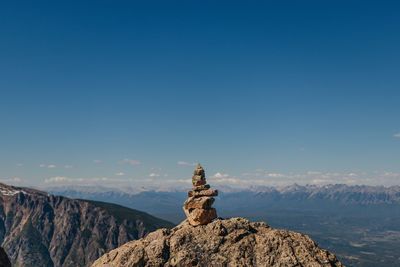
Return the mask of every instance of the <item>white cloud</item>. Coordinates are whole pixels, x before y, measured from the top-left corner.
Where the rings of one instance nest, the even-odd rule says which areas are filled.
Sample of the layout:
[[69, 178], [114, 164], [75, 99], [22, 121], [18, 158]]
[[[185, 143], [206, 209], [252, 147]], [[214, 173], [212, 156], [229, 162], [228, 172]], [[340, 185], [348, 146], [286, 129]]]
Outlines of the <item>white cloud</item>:
[[13, 177], [9, 178], [2, 178], [1, 177], [0, 182], [8, 184], [20, 184], [24, 182], [24, 180], [22, 178], [18, 177]]
[[24, 165], [21, 163], [17, 163], [16, 166], [18, 167], [22, 167]]
[[321, 174], [321, 172], [315, 171], [307, 171], [309, 172], [305, 172], [309, 175], [317, 175]]
[[55, 176], [57, 177], [52, 177], [45, 179], [45, 183], [56, 183], [68, 181], [70, 180], [69, 178], [61, 176]]
[[56, 165], [52, 164], [40, 164], [39, 167], [43, 168], [47, 168], [52, 169], [58, 167]]
[[284, 175], [280, 173], [266, 173], [266, 176], [275, 178], [284, 177]]
[[66, 169], [70, 169], [74, 167], [71, 165], [64, 165], [65, 170]]
[[398, 138], [400, 138], [400, 133], [397, 133], [393, 135], [393, 137]]
[[123, 177], [81, 177], [83, 178], [76, 177], [58, 176], [54, 176], [43, 180], [43, 181], [39, 187], [43, 189], [49, 188], [60, 187], [66, 187], [70, 186], [75, 187], [80, 186], [84, 187], [93, 188], [97, 187], [106, 188], [115, 188], [132, 193], [133, 192], [139, 192], [145, 190], [158, 190], [165, 191], [167, 188], [172, 189], [177, 189], [184, 190], [189, 189], [190, 179], [189, 182], [184, 184], [175, 180], [163, 179], [163, 182], [161, 183], [152, 177], [141, 178]]
[[92, 161], [94, 162], [92, 163], [99, 164], [100, 164], [104, 161], [96, 159]]
[[246, 184], [251, 185], [253, 182], [253, 185], [274, 186], [282, 186], [294, 184], [294, 183], [302, 185], [309, 184], [323, 185], [330, 184], [343, 184], [354, 185], [358, 184], [371, 185], [385, 185], [387, 186], [400, 184], [400, 173], [390, 172], [379, 172], [369, 173], [352, 171], [348, 172], [334, 172], [312, 171], [293, 173], [285, 173], [269, 172], [265, 170], [258, 169], [258, 171], [243, 173], [241, 179], [243, 180], [242, 185]]
[[82, 178], [74, 178], [63, 176], [55, 176], [43, 180], [47, 184], [87, 184], [91, 185], [101, 183], [109, 182], [113, 182], [120, 181], [115, 179], [111, 179], [107, 177], [102, 177]]
[[118, 172], [114, 174], [117, 176], [123, 176], [126, 174], [123, 172]]
[[192, 163], [184, 161], [179, 161], [178, 160], [177, 165], [182, 166], [195, 166], [198, 164], [196, 163]]
[[[358, 185], [380, 185], [391, 186], [400, 184], [400, 173], [387, 171], [385, 172], [373, 172], [369, 173], [352, 171], [346, 172], [338, 172], [308, 171], [295, 173], [273, 172], [262, 170], [246, 173], [239, 176], [232, 176], [227, 173], [222, 172], [218, 172], [209, 177], [208, 181], [212, 187], [223, 191], [251, 189], [252, 190], [262, 190], [262, 188], [273, 186], [282, 187], [295, 184], [304, 185], [308, 184], [317, 185], [337, 184]], [[145, 176], [140, 178], [133, 178], [124, 176], [102, 177], [76, 178], [61, 176], [56, 176], [45, 179], [43, 185], [48, 187], [55, 186], [97, 186], [117, 188], [124, 190], [142, 191], [144, 190], [167, 191], [183, 191], [190, 190], [191, 186], [191, 179], [185, 178], [174, 178], [166, 176], [159, 172], [152, 172]], [[16, 179], [11, 183], [20, 181]], [[6, 184], [8, 182], [3, 180]]]
[[121, 160], [120, 163], [121, 164], [128, 164], [134, 166], [139, 165], [142, 163], [138, 160], [125, 158], [126, 159]]
[[218, 178], [216, 179], [221, 178], [225, 178], [229, 177], [229, 174], [221, 173], [222, 172], [218, 172], [211, 177], [213, 178]]

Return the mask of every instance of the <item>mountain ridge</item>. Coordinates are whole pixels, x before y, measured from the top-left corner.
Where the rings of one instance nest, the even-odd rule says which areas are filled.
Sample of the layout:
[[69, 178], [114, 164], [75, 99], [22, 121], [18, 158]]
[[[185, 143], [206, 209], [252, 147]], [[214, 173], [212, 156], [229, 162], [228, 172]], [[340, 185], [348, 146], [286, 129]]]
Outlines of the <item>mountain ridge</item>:
[[145, 213], [114, 204], [103, 203], [87, 200], [80, 200], [49, 194], [43, 191], [24, 187], [9, 186], [0, 182], [0, 240], [11, 261], [16, 267], [23, 266], [69, 266], [73, 267], [88, 266], [102, 254], [128, 241], [138, 239], [161, 227], [172, 227], [173, 224]]
[[[300, 197], [303, 199], [320, 199], [341, 200], [342, 203], [355, 204], [363, 204], [367, 205], [372, 204], [400, 204], [400, 186], [391, 186], [387, 187], [383, 186], [357, 185], [336, 184], [320, 185], [302, 185], [295, 184], [291, 185], [275, 187], [275, 186], [246, 188], [233, 191], [220, 189], [219, 191], [225, 194], [232, 194], [245, 192], [254, 194], [255, 195], [260, 195], [275, 194], [276, 197], [288, 195]], [[71, 186], [67, 187], [62, 187], [61, 191], [59, 187], [50, 187], [48, 191], [66, 195], [71, 195], [80, 193], [93, 194], [119, 194], [123, 196], [137, 196], [150, 193], [167, 194], [182, 193], [186, 190], [172, 190], [162, 191], [152, 190], [129, 193], [123, 190], [116, 188], [106, 187], [102, 187], [97, 190], [96, 189], [84, 186]]]

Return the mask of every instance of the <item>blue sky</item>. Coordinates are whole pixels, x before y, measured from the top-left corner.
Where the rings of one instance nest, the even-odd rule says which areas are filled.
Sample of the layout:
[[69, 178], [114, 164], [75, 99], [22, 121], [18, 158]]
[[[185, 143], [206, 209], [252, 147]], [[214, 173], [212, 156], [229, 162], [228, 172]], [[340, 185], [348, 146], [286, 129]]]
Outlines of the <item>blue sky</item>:
[[110, 185], [119, 182], [134, 186], [144, 183], [156, 185], [190, 178], [193, 162], [202, 162], [214, 182], [262, 184], [337, 182], [374, 184], [400, 184], [400, 89], [400, 16], [400, 4], [394, 1], [271, 1], [122, 1], [14, 1], [0, 5], [0, 179], [5, 182], [37, 185], [107, 181]]

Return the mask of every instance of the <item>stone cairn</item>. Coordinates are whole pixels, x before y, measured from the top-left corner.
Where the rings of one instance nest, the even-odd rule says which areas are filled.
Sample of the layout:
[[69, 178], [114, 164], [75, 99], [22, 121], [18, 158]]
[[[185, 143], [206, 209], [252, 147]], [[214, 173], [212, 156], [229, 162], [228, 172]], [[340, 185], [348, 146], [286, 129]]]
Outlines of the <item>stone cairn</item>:
[[216, 209], [211, 207], [215, 200], [213, 197], [219, 195], [217, 190], [210, 189], [210, 185], [206, 184], [205, 171], [199, 163], [194, 171], [194, 174], [192, 178], [193, 189], [188, 192], [188, 198], [185, 202], [183, 208], [186, 215], [189, 223], [193, 226], [204, 225], [209, 223], [217, 217]]

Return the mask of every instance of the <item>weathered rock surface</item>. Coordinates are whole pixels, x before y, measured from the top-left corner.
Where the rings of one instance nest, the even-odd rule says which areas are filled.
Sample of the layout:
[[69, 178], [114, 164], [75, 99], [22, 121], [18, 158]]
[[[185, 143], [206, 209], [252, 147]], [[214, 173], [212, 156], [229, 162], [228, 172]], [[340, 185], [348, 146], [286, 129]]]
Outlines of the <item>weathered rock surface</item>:
[[185, 202], [184, 207], [185, 210], [194, 209], [206, 209], [210, 207], [211, 207], [215, 200], [214, 198], [210, 197], [205, 197], [193, 198], [194, 197], [190, 198]]
[[205, 189], [207, 190], [196, 191], [198, 190], [193, 190], [188, 192], [188, 197], [193, 197], [210, 196], [218, 196], [218, 190], [210, 189]]
[[343, 266], [338, 260], [334, 254], [320, 248], [308, 236], [298, 233], [284, 230], [272, 229], [264, 223], [250, 222], [243, 218], [233, 218], [225, 220], [218, 219], [208, 224], [194, 227], [185, 221], [173, 229], [160, 229], [139, 240], [130, 242], [104, 255], [95, 262], [91, 267], [106, 267], [163, 266], [264, 266], [277, 266], [281, 267], [300, 266], [314, 267], [321, 266], [334, 266], [338, 267]]
[[190, 214], [187, 209], [186, 211], [185, 209], [185, 213], [187, 217], [188, 222], [193, 226], [202, 225], [209, 223], [216, 218], [217, 218], [217, 213], [215, 208], [209, 208], [207, 209], [193, 209]]
[[70, 199], [65, 197], [55, 196], [33, 189], [16, 187], [0, 184], [0, 241], [14, 266], [21, 267], [54, 267], [72, 267], [89, 266], [101, 255], [129, 241], [138, 239], [155, 230], [162, 227], [172, 227], [172, 224], [140, 211], [130, 209], [117, 205], [100, 202]]

